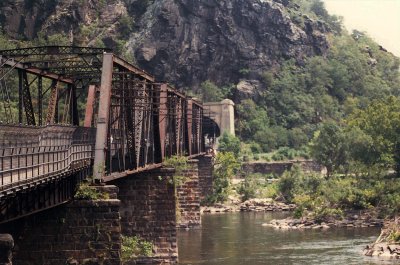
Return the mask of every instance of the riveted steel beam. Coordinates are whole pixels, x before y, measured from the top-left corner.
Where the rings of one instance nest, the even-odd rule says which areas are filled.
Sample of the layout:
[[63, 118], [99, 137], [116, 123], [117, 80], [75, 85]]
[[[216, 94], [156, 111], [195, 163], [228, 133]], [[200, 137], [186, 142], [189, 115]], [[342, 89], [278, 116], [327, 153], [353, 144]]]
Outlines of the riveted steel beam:
[[108, 146], [108, 138], [107, 140], [109, 125], [109, 117], [111, 98], [112, 81], [113, 71], [113, 61], [114, 57], [112, 53], [103, 53], [103, 63], [101, 80], [100, 93], [98, 112], [95, 149], [94, 166], [93, 174], [94, 172], [94, 178], [96, 182], [101, 182], [102, 176], [106, 175], [105, 174], [105, 153]]
[[89, 85], [88, 92], [87, 100], [86, 105], [85, 118], [84, 123], [84, 127], [91, 127], [92, 125], [92, 121], [94, 109], [95, 97], [96, 89], [95, 85]]

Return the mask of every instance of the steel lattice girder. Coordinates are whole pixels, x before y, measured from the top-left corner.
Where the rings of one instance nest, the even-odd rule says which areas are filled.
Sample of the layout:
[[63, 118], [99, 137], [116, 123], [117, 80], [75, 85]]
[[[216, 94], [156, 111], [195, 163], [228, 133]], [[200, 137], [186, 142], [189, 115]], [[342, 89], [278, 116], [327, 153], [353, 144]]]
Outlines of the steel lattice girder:
[[0, 51], [0, 55], [12, 57], [30, 56], [37, 55], [72, 55], [76, 54], [79, 55], [97, 55], [102, 54], [105, 52], [110, 52], [112, 49], [102, 48], [85, 47], [67, 46], [42, 46], [38, 47], [33, 47], [16, 49], [4, 50]]

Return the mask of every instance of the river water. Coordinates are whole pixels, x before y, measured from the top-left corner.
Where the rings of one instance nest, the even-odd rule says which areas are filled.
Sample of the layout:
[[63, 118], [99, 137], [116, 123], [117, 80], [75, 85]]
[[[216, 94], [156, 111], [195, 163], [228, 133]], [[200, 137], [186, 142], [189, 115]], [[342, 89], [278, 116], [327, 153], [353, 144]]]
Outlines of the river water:
[[329, 264], [347, 265], [354, 264], [400, 264], [399, 261], [381, 260], [363, 256], [362, 251], [365, 246], [375, 240], [379, 234], [380, 228], [342, 228], [323, 230], [300, 230], [282, 231], [267, 227], [263, 227], [262, 223], [275, 219], [284, 218], [288, 213], [268, 213], [233, 213], [206, 215], [202, 215], [202, 229], [187, 231], [179, 231], [178, 236], [178, 241], [180, 265], [192, 265], [196, 264], [213, 265], [257, 265], [261, 264], [282, 265], [297, 264], [295, 265], [314, 264], [322, 265]]

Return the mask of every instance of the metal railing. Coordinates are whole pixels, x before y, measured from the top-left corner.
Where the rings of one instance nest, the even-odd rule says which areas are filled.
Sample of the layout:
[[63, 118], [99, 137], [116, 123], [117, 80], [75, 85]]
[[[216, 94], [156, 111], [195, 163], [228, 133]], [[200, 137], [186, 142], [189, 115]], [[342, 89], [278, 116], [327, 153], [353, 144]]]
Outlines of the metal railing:
[[89, 128], [66, 126], [55, 125], [43, 127], [28, 127], [5, 125], [0, 127], [0, 191], [14, 187], [66, 173], [78, 168], [90, 166], [94, 155], [95, 133], [95, 128]]

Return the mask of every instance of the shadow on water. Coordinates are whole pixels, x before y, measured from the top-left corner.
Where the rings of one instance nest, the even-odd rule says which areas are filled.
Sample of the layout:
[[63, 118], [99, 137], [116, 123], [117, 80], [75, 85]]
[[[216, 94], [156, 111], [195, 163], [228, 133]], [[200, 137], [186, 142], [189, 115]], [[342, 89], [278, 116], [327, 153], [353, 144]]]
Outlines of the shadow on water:
[[361, 264], [399, 264], [399, 261], [374, 259], [362, 256], [362, 251], [365, 246], [375, 240], [379, 234], [380, 228], [341, 228], [325, 230], [306, 230], [278, 231], [269, 227], [263, 227], [262, 223], [275, 219], [285, 218], [288, 213], [268, 213], [237, 213], [206, 215], [202, 216], [202, 229], [190, 231], [182, 231], [178, 232], [179, 256], [181, 265], [193, 265], [197, 264], [214, 265], [231, 265], [258, 264], [275, 265], [334, 264], [342, 265]]

